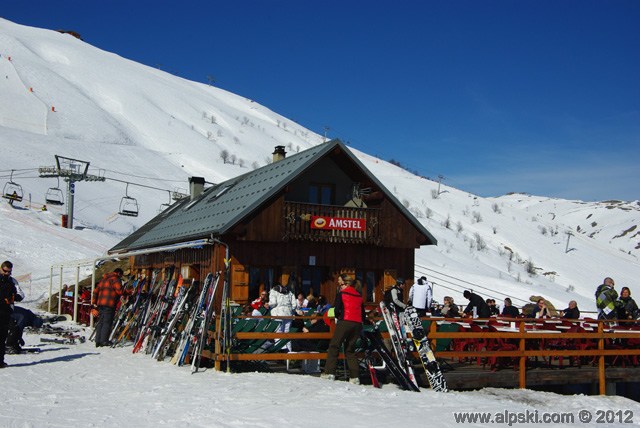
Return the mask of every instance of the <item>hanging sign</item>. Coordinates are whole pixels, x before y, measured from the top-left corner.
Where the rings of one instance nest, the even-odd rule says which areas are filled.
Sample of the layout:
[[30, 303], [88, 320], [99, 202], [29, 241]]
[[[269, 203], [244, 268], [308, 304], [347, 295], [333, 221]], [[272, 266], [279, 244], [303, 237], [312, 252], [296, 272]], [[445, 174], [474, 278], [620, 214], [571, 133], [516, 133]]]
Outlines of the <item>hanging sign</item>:
[[361, 231], [366, 231], [366, 219], [360, 218], [344, 218], [334, 217], [316, 216], [312, 216], [311, 221], [311, 229], [338, 230]]

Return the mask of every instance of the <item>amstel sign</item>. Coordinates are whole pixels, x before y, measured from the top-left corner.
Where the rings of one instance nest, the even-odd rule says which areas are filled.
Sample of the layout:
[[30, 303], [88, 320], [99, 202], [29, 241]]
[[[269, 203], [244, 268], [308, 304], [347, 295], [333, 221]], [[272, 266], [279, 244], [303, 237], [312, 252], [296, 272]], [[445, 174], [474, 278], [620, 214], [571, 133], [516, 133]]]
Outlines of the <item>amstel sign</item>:
[[311, 221], [311, 229], [336, 230], [362, 231], [366, 231], [366, 219], [358, 218], [344, 218], [334, 217], [316, 216], [312, 216]]

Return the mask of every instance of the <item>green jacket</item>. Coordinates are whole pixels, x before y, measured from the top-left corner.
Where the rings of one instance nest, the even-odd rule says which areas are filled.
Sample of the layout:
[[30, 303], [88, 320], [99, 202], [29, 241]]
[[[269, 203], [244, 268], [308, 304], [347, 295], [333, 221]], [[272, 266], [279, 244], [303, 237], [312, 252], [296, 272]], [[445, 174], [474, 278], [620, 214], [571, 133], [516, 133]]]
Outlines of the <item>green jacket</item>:
[[617, 318], [617, 312], [616, 307], [620, 304], [617, 303], [618, 297], [617, 291], [612, 287], [602, 284], [597, 289], [595, 294], [596, 300], [596, 305], [598, 309], [598, 319], [613, 319]]

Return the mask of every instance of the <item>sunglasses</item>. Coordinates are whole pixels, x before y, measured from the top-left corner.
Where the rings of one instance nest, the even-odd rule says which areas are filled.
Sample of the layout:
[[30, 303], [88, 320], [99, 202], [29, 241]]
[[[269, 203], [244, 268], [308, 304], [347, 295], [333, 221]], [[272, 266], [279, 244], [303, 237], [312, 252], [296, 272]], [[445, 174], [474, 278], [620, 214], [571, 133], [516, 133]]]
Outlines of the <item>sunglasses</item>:
[[2, 271], [6, 274], [11, 274], [12, 272], [12, 270], [7, 270], [3, 268]]

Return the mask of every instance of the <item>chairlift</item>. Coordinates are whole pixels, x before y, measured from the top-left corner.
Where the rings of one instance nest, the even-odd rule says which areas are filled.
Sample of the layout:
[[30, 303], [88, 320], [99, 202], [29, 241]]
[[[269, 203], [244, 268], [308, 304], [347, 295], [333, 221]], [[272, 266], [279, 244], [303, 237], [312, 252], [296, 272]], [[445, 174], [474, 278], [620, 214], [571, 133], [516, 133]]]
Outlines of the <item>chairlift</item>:
[[128, 196], [128, 187], [129, 183], [128, 182], [126, 188], [125, 192], [125, 196], [121, 200], [120, 204], [119, 213], [121, 215], [133, 217], [137, 217], [139, 213], [139, 208], [137, 200], [135, 198]]
[[45, 199], [47, 204], [55, 205], [59, 206], [64, 205], [64, 201], [63, 192], [59, 187], [59, 176], [58, 179], [58, 186], [49, 188], [46, 192]]
[[162, 213], [163, 212], [171, 206], [172, 199], [171, 195], [171, 191], [167, 191], [169, 192], [169, 202], [167, 203], [162, 203], [159, 208], [158, 211], [158, 213]]
[[23, 191], [22, 186], [17, 183], [13, 182], [13, 174], [14, 170], [11, 170], [10, 180], [4, 185], [2, 197], [9, 200], [11, 204], [16, 201], [19, 202], [23, 200]]

